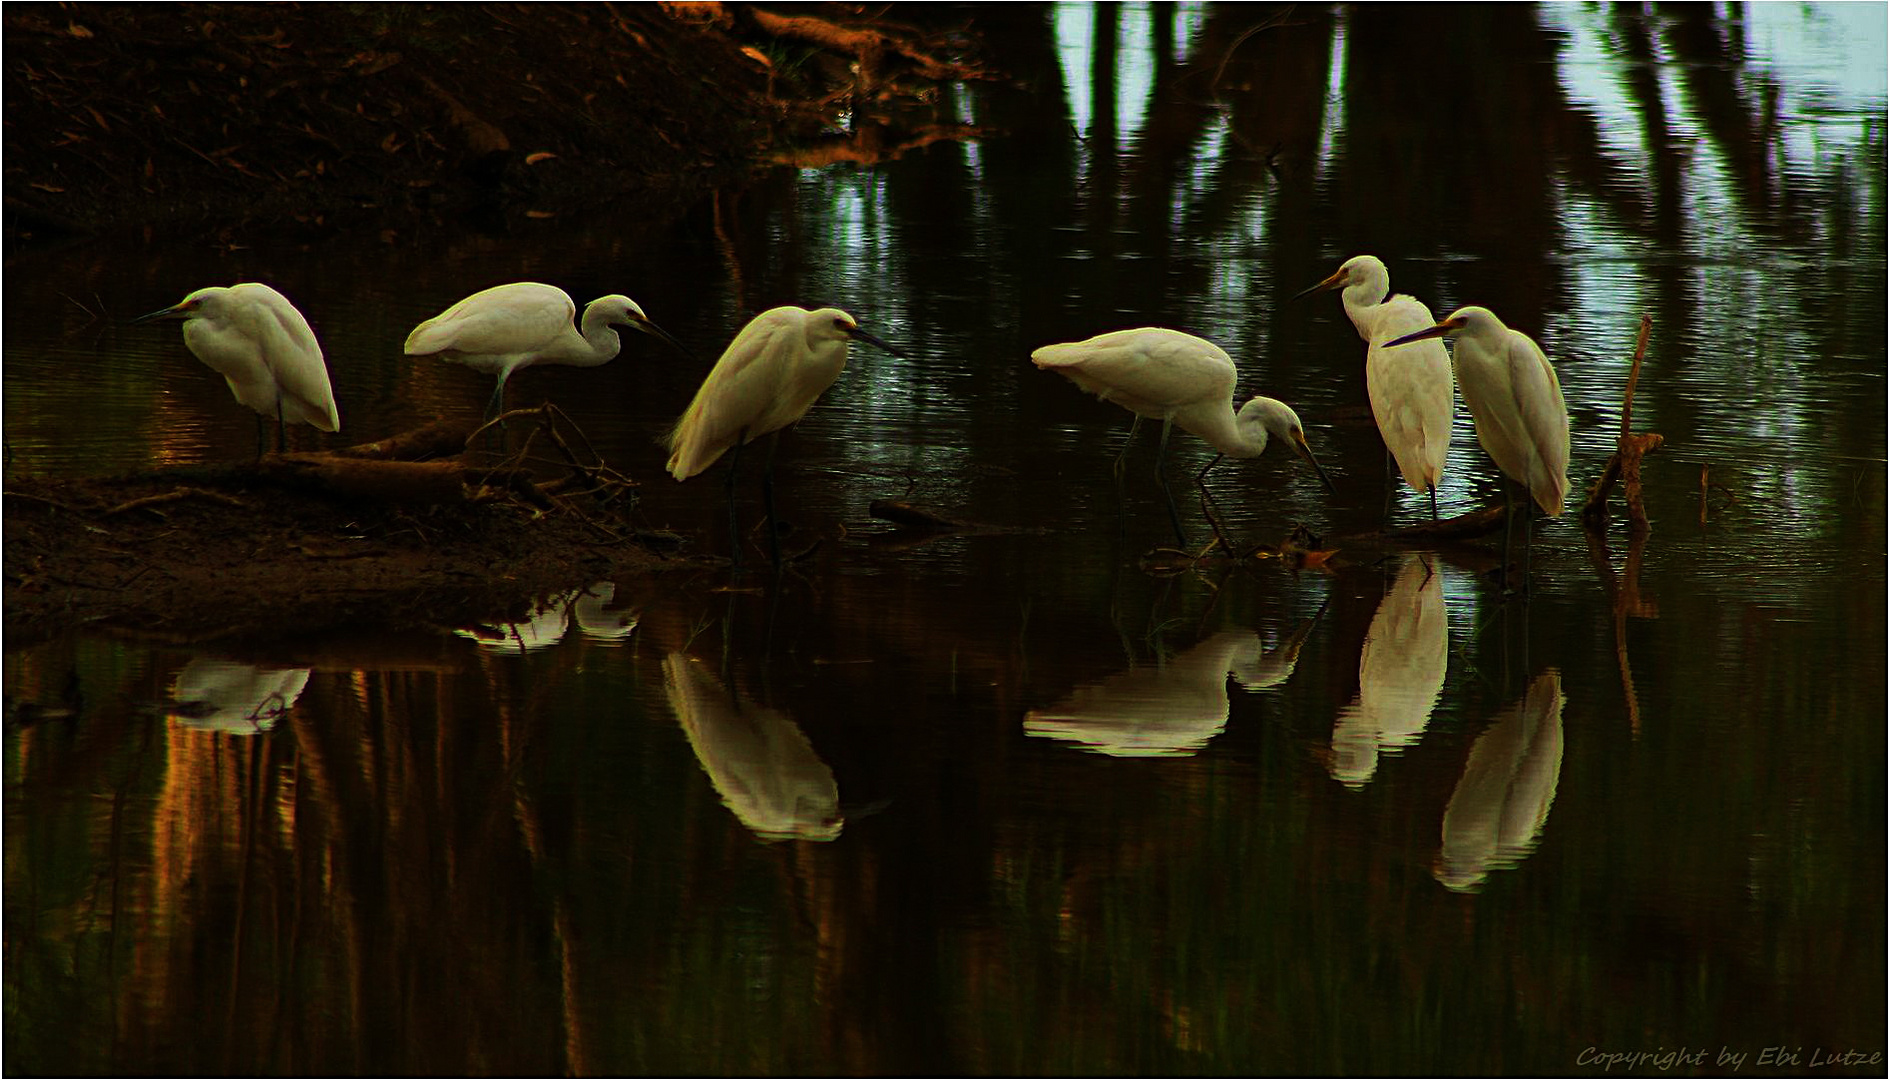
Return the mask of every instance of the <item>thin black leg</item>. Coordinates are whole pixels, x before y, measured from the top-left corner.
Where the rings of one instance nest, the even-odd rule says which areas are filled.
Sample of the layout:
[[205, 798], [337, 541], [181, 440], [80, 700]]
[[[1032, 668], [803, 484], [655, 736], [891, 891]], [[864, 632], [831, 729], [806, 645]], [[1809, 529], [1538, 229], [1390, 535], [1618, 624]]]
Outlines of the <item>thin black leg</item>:
[[1169, 513], [1179, 547], [1186, 548], [1187, 544], [1186, 537], [1165, 471], [1165, 454], [1173, 421], [1165, 419], [1156, 464], [1156, 476], [1167, 503]]
[[1136, 413], [1133, 417], [1132, 424], [1120, 450], [1114, 461], [1112, 470], [1119, 486], [1124, 476], [1126, 455], [1143, 420], [1142, 414]]
[[744, 429], [731, 449], [729, 457], [729, 467], [726, 474], [725, 485], [729, 533], [731, 544], [731, 557], [732, 567], [740, 569], [742, 554], [737, 518], [736, 497], [736, 484], [740, 454], [746, 441], [746, 433]]
[[768, 527], [772, 565], [778, 571], [781, 561], [777, 522], [774, 503], [772, 472], [774, 464], [775, 449], [778, 443], [779, 431], [770, 434], [762, 484]]

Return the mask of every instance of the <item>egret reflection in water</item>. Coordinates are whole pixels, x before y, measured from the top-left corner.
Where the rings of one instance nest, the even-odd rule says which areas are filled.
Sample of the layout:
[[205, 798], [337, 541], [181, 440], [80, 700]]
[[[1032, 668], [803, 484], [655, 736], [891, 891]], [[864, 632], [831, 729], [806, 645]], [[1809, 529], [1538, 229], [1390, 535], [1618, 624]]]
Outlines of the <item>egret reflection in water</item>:
[[706, 664], [674, 652], [663, 660], [668, 699], [700, 762], [722, 800], [745, 826], [766, 842], [791, 839], [826, 841], [838, 838], [843, 824], [836, 781], [798, 726], [784, 713], [727, 690]]
[[585, 637], [605, 641], [616, 641], [627, 637], [638, 627], [641, 612], [637, 609], [613, 607], [616, 588], [612, 582], [600, 582], [583, 591], [572, 607], [572, 614]]
[[1533, 849], [1544, 826], [1555, 796], [1563, 754], [1562, 710], [1565, 700], [1558, 671], [1550, 668], [1534, 679], [1521, 699], [1507, 709], [1474, 743], [1462, 777], [1446, 808], [1442, 830], [1442, 846], [1434, 872], [1440, 882], [1454, 891], [1475, 891], [1493, 870], [1516, 867]]
[[1390, 591], [1383, 597], [1365, 637], [1359, 664], [1359, 697], [1340, 711], [1333, 731], [1329, 769], [1333, 778], [1352, 787], [1362, 787], [1375, 773], [1381, 752], [1411, 745], [1422, 735], [1444, 684], [1448, 661], [1448, 633], [1441, 574], [1423, 558], [1409, 555]]
[[1027, 735], [1072, 741], [1091, 751], [1117, 757], [1192, 755], [1224, 729], [1231, 711], [1226, 682], [1230, 673], [1249, 691], [1276, 687], [1289, 679], [1314, 620], [1308, 619], [1271, 650], [1264, 650], [1260, 636], [1252, 630], [1222, 630], [1160, 664], [1134, 667], [1091, 685], [1079, 687], [1054, 707], [1028, 713], [1023, 724]]
[[578, 594], [573, 592], [545, 599], [533, 607], [522, 621], [488, 624], [455, 630], [456, 635], [470, 639], [487, 648], [516, 649], [522, 652], [550, 646], [560, 641], [568, 628], [573, 600]]
[[196, 657], [183, 667], [172, 686], [173, 706], [169, 715], [191, 728], [249, 734], [267, 732], [296, 702], [310, 678], [309, 668], [268, 668], [212, 657]]

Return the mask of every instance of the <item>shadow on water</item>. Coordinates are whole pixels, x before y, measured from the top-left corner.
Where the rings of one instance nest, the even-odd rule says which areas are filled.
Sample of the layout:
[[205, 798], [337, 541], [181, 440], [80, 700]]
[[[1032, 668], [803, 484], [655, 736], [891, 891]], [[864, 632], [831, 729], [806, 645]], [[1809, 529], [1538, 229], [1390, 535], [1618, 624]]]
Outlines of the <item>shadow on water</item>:
[[[70, 475], [226, 459], [252, 450], [247, 419], [175, 338], [100, 321], [55, 291], [120, 316], [210, 281], [268, 279], [292, 294], [324, 340], [350, 440], [483, 408], [482, 376], [398, 355], [408, 329], [478, 286], [545, 279], [583, 298], [624, 291], [704, 361], [696, 366], [632, 342], [606, 367], [523, 371], [512, 393], [554, 400], [638, 487], [638, 524], [723, 554], [720, 481], [671, 482], [656, 445], [738, 325], [773, 303], [840, 304], [913, 357], [859, 355], [783, 446], [776, 498], [811, 547], [778, 575], [695, 566], [649, 580], [575, 581], [527, 611], [403, 634], [368, 625], [310, 640], [177, 643], [155, 626], [71, 637], [7, 655], [7, 1064], [19, 1072], [936, 1073], [1401, 1072], [1443, 1061], [1465, 1074], [1569, 1071], [1586, 1050], [1884, 1048], [1884, 78], [1821, 52], [1882, 31], [1882, 9], [1004, 5], [977, 14], [1005, 82], [953, 87], [939, 114], [988, 134], [924, 147], [877, 167], [782, 170], [664, 224], [456, 236], [427, 251], [348, 240], [303, 250], [84, 248], [9, 261], [6, 340], [6, 425], [13, 470]], [[1481, 302], [1542, 342], [1573, 414], [1572, 505], [1614, 448], [1639, 316], [1654, 318], [1631, 426], [1666, 438], [1642, 466], [1651, 530], [1578, 533], [1577, 513], [1539, 526], [1528, 599], [1495, 588], [1489, 540], [1428, 552], [1349, 542], [1321, 569], [1270, 557], [1297, 525], [1316, 538], [1369, 536], [1383, 520], [1383, 452], [1366, 405], [1362, 344], [1336, 305], [1284, 301], [1361, 251], [1437, 312]], [[1328, 498], [1302, 469], [1222, 463], [1207, 480], [1225, 530], [1255, 556], [1144, 573], [1140, 557], [1172, 533], [1153, 485], [1112, 483], [1122, 412], [1029, 365], [1035, 346], [1154, 323], [1218, 341], [1240, 364], [1240, 389], [1291, 401], [1339, 491]], [[1493, 471], [1460, 409], [1440, 500], [1447, 516], [1500, 502]], [[982, 527], [893, 540], [867, 507], [881, 498], [933, 505]], [[1210, 452], [1178, 436], [1177, 477]], [[1131, 477], [1153, 467], [1149, 439], [1130, 449]], [[1429, 509], [1400, 485], [1399, 521]]]

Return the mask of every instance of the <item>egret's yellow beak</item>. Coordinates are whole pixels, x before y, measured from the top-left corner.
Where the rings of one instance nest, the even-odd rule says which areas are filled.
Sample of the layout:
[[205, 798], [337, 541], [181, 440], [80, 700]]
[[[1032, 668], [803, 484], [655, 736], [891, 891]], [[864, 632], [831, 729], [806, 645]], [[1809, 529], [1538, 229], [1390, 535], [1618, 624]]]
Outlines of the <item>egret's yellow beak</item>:
[[1292, 448], [1300, 456], [1315, 470], [1324, 486], [1328, 492], [1336, 492], [1335, 487], [1327, 474], [1314, 457], [1301, 430], [1295, 430], [1292, 434]]
[[1386, 347], [1397, 346], [1421, 340], [1442, 336], [1460, 329], [1467, 324], [1467, 320], [1459, 317], [1444, 320], [1431, 327], [1409, 334], [1386, 343]]
[[1347, 283], [1347, 272], [1342, 268], [1322, 281], [1296, 294], [1291, 299], [1296, 300], [1320, 292], [1342, 287]]

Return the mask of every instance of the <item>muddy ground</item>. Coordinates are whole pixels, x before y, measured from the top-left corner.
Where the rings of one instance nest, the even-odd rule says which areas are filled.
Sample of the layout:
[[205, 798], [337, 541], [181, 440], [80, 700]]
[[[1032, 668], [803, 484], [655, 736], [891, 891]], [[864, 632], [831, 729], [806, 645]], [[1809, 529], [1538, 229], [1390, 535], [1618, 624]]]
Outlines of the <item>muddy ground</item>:
[[[138, 231], [146, 243], [186, 234], [280, 243], [344, 229], [377, 229], [391, 242], [412, 242], [469, 217], [556, 216], [609, 200], [635, 200], [645, 215], [680, 212], [709, 191], [784, 161], [873, 160], [877, 149], [941, 137], [926, 106], [940, 80], [987, 77], [964, 9], [922, 5], [893, 9], [820, 4], [778, 9], [736, 4], [156, 5], [11, 3], [5, 7], [5, 223], [9, 249]], [[4, 500], [4, 637], [14, 647], [87, 625], [109, 625], [184, 641], [297, 633], [347, 623], [454, 625], [497, 618], [553, 591], [639, 574], [718, 566], [637, 527], [634, 491], [588, 466], [569, 475], [497, 481], [436, 450], [418, 455], [388, 487], [370, 466], [285, 460], [126, 477], [48, 481], [8, 474]]]

